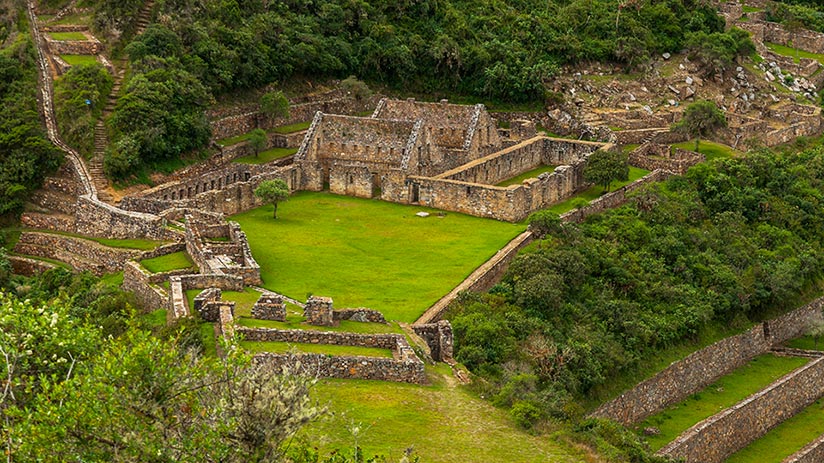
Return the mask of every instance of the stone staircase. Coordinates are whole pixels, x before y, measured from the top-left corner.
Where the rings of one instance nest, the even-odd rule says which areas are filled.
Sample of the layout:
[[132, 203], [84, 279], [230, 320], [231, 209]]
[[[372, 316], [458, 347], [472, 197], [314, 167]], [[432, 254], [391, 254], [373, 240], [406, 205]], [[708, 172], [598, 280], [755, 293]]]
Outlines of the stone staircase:
[[150, 23], [152, 10], [154, 6], [154, 0], [147, 0], [144, 5], [139, 14], [138, 13], [137, 27], [135, 35], [139, 35], [143, 33]]
[[102, 120], [98, 120], [94, 132], [94, 153], [88, 165], [90, 174], [97, 190], [99, 200], [110, 203], [113, 199], [108, 191], [109, 183], [104, 171], [104, 164], [105, 153], [108, 142], [105, 125]]

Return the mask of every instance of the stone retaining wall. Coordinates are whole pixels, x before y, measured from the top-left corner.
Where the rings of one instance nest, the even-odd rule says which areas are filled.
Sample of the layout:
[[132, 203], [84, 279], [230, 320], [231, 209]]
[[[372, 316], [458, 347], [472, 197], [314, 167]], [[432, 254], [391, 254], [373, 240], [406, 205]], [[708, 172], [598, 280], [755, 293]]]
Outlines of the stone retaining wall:
[[303, 370], [312, 375], [330, 378], [379, 380], [420, 384], [425, 384], [427, 381], [423, 362], [419, 360], [400, 361], [386, 358], [351, 356], [329, 356], [322, 354], [285, 354], [263, 353], [254, 356], [253, 360], [257, 363], [269, 363], [278, 367], [285, 366], [294, 366], [297, 360]]
[[141, 256], [141, 251], [131, 249], [107, 247], [90, 240], [67, 236], [35, 232], [23, 232], [14, 249], [17, 253], [49, 258], [63, 262], [80, 271], [90, 271], [98, 276], [123, 270], [123, 265], [126, 260]]
[[655, 170], [634, 182], [619, 189], [601, 196], [590, 202], [587, 206], [564, 213], [559, 217], [566, 222], [571, 222], [580, 223], [587, 217], [624, 204], [628, 201], [626, 194], [650, 183], [666, 180], [671, 174], [663, 170]]
[[631, 152], [628, 157], [628, 161], [630, 165], [652, 171], [659, 169], [682, 175], [691, 167], [706, 160], [705, 156], [699, 153], [678, 148], [674, 149], [674, 154], [670, 146], [648, 143]]
[[722, 376], [740, 367], [756, 356], [767, 352], [771, 346], [779, 344], [799, 336], [805, 332], [808, 326], [808, 320], [820, 313], [824, 304], [824, 297], [782, 316], [759, 325], [741, 334], [723, 339], [680, 360], [595, 410], [591, 415], [612, 419], [626, 425], [636, 423], [701, 390]]
[[69, 54], [70, 55], [96, 55], [101, 52], [103, 48], [101, 42], [94, 40], [85, 40], [79, 41], [75, 40], [67, 41], [55, 40], [46, 35], [45, 38], [51, 53], [57, 55]]
[[824, 394], [824, 358], [819, 358], [783, 377], [765, 389], [749, 397], [736, 405], [697, 424], [659, 451], [658, 454], [684, 459], [686, 463], [721, 463], [734, 453], [762, 436], [774, 427], [812, 403]]
[[154, 284], [151, 279], [153, 275], [135, 261], [127, 261], [124, 266], [124, 277], [122, 287], [125, 291], [131, 291], [136, 297], [138, 302], [144, 311], [148, 312], [156, 309], [165, 308], [168, 310], [169, 294], [161, 287]]
[[236, 332], [242, 335], [244, 340], [258, 342], [280, 342], [310, 344], [323, 344], [375, 348], [395, 350], [402, 345], [409, 345], [401, 334], [360, 334], [354, 333], [311, 330], [257, 328], [237, 327]]
[[332, 310], [333, 321], [338, 322], [342, 320], [346, 320], [359, 322], [378, 323], [387, 323], [382, 313], [373, 309], [363, 308], [352, 308], [348, 309]]
[[166, 220], [155, 215], [126, 211], [92, 199], [88, 196], [82, 196], [78, 198], [75, 226], [75, 231], [80, 234], [98, 237], [121, 239], [141, 238], [159, 240], [173, 240], [177, 238], [176, 234], [166, 228]]
[[38, 275], [48, 270], [55, 269], [57, 265], [44, 261], [18, 256], [11, 255], [7, 257], [12, 267], [12, 272], [15, 274], [31, 277], [32, 276]]
[[441, 320], [435, 323], [425, 324], [416, 324], [412, 326], [414, 332], [424, 340], [429, 348], [432, 359], [436, 361], [447, 362], [453, 360], [453, 348], [454, 342], [451, 324], [448, 320]]

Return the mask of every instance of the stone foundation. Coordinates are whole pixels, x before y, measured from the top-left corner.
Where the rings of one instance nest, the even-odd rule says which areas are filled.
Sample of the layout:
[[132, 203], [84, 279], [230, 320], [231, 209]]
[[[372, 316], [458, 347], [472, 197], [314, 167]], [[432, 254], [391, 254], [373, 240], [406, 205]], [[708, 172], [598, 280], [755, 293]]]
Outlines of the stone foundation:
[[311, 296], [305, 304], [303, 313], [307, 324], [319, 326], [330, 326], [334, 325], [333, 312], [333, 303], [332, 299], [327, 297]]
[[267, 294], [263, 293], [254, 305], [251, 311], [252, 317], [258, 319], [279, 321], [283, 322], [286, 321], [286, 312], [283, 297], [275, 294]]
[[629, 164], [633, 166], [652, 171], [660, 169], [676, 174], [683, 175], [691, 167], [706, 160], [705, 156], [699, 153], [678, 148], [671, 149], [670, 146], [648, 143], [631, 152], [628, 157]]

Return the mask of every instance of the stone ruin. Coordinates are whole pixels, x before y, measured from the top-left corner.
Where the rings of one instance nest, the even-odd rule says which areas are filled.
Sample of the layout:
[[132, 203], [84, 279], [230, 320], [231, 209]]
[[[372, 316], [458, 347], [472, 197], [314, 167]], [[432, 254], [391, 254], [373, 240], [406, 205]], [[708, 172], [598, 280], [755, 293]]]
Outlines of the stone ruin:
[[211, 287], [203, 290], [195, 297], [193, 303], [194, 307], [192, 309], [200, 315], [203, 320], [211, 323], [220, 322], [221, 318], [221, 313], [222, 307], [227, 307], [231, 314], [234, 314], [235, 303], [230, 301], [225, 301], [221, 300], [222, 292], [219, 288]]
[[365, 308], [360, 308], [336, 310], [333, 309], [333, 300], [328, 297], [310, 296], [304, 307], [304, 315], [307, 324], [319, 326], [335, 326], [342, 320], [373, 323], [387, 323], [382, 314], [378, 311]]
[[251, 312], [252, 317], [258, 319], [285, 322], [286, 320], [286, 312], [284, 300], [282, 296], [275, 294], [263, 293], [253, 306]]
[[245, 234], [236, 222], [220, 223], [216, 224], [204, 221], [191, 214], [187, 214], [185, 227], [186, 241], [186, 250], [200, 269], [201, 273], [233, 275], [241, 277], [245, 285], [257, 285], [262, 283], [259, 266], [252, 255]]

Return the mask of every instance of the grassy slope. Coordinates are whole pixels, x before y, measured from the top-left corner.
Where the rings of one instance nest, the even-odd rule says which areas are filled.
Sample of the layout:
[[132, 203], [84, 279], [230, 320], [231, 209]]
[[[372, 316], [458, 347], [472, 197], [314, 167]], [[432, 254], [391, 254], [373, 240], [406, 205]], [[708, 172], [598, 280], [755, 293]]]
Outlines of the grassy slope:
[[73, 66], [77, 65], [94, 64], [99, 63], [94, 55], [72, 55], [66, 54], [59, 56], [67, 63]]
[[349, 430], [354, 426], [360, 426], [359, 444], [367, 454], [385, 454], [389, 461], [398, 461], [404, 449], [412, 445], [424, 463], [471, 462], [545, 462], [562, 463], [587, 461], [568, 444], [552, 436], [534, 436], [518, 429], [505, 412], [474, 396], [463, 387], [455, 386], [448, 367], [440, 364], [427, 369], [434, 384], [427, 386], [360, 380], [324, 380], [313, 389], [313, 394], [324, 404], [328, 404], [335, 414], [327, 419], [309, 426], [303, 433], [313, 442], [318, 442], [322, 451], [354, 446], [354, 437]]
[[297, 152], [297, 148], [274, 148], [265, 151], [261, 151], [258, 156], [250, 155], [234, 159], [234, 162], [245, 164], [264, 164], [271, 161], [289, 156], [294, 154]]
[[656, 415], [649, 418], [638, 425], [639, 430], [653, 425], [662, 431], [659, 435], [649, 437], [648, 442], [655, 451], [662, 447], [695, 424], [731, 406], [767, 386], [782, 376], [807, 363], [810, 359], [793, 357], [783, 357], [767, 354], [755, 358], [748, 364], [723, 377], [700, 392]]
[[814, 53], [778, 44], [770, 43], [765, 43], [765, 44], [769, 50], [777, 54], [792, 58], [796, 64], [799, 62], [799, 58], [807, 58], [819, 61], [819, 63], [824, 64], [824, 54]]
[[88, 39], [83, 33], [79, 32], [51, 32], [48, 34], [53, 40], [64, 41], [87, 41]]
[[268, 352], [279, 353], [283, 353], [290, 352], [294, 350], [305, 353], [317, 353], [329, 355], [344, 356], [358, 356], [388, 358], [393, 358], [392, 350], [387, 349], [352, 346], [324, 344], [295, 343], [283, 342], [258, 342], [240, 341], [241, 347], [252, 353]]
[[[700, 140], [698, 152], [705, 155], [707, 161], [720, 158], [743, 156], [743, 153], [723, 144], [705, 140]], [[672, 145], [674, 147], [692, 151], [695, 151], [695, 141], [693, 140], [688, 141]]]
[[411, 322], [525, 228], [524, 224], [512, 224], [451, 213], [442, 218], [431, 216], [423, 219], [414, 215], [418, 211], [437, 212], [426, 208], [319, 193], [300, 192], [279, 206], [277, 220], [272, 220], [272, 206], [266, 206], [234, 216], [246, 233], [255, 258], [260, 265], [265, 287], [300, 300], [305, 300], [307, 294], [333, 297], [336, 308], [369, 307], [381, 311], [388, 320]]

